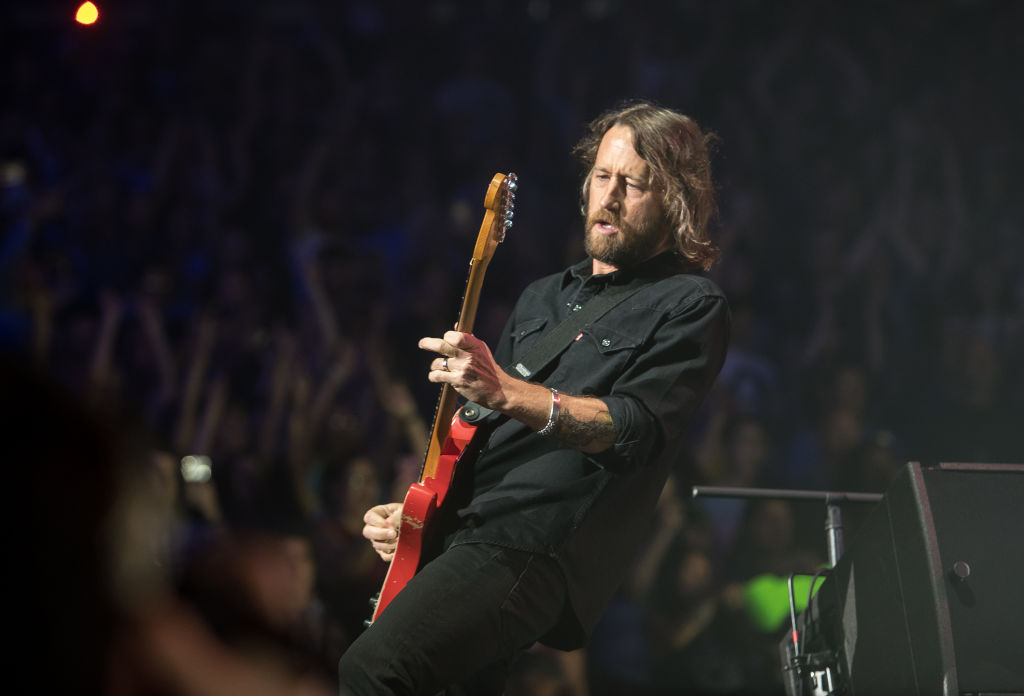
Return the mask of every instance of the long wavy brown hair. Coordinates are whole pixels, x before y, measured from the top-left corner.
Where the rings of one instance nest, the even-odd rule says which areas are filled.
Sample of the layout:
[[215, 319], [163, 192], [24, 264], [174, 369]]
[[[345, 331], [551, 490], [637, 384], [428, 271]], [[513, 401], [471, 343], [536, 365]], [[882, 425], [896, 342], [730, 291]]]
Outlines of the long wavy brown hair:
[[587, 173], [582, 184], [583, 210], [585, 216], [593, 165], [601, 140], [610, 128], [621, 125], [630, 128], [634, 137], [634, 149], [652, 170], [655, 185], [662, 191], [664, 211], [675, 236], [677, 251], [689, 261], [706, 271], [716, 262], [720, 249], [710, 240], [708, 224], [718, 213], [711, 173], [710, 154], [716, 140], [714, 134], [703, 132], [696, 122], [688, 116], [646, 101], [635, 101], [605, 112], [588, 124], [585, 134], [572, 150], [583, 163]]

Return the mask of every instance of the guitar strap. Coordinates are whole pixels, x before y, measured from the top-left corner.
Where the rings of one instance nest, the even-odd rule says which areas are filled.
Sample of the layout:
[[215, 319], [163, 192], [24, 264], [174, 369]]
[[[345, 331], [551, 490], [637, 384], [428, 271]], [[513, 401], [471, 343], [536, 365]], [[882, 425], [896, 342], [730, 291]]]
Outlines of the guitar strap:
[[[633, 286], [607, 286], [579, 310], [574, 312], [540, 340], [515, 364], [504, 368], [507, 373], [516, 374], [528, 380], [550, 365], [580, 334], [583, 328], [603, 315], [645, 286], [644, 282]], [[469, 423], [477, 423], [488, 417], [493, 411], [473, 402], [467, 402], [460, 411], [460, 418]]]

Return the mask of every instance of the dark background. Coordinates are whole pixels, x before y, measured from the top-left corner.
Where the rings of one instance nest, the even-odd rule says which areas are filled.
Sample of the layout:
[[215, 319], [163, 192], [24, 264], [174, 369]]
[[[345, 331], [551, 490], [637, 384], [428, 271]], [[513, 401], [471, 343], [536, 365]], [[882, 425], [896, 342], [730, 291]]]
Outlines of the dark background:
[[[312, 525], [332, 510], [331, 483], [360, 455], [374, 462], [380, 501], [405, 481], [395, 462], [420, 455], [405, 426], [410, 400], [422, 422], [430, 422], [437, 390], [423, 378], [430, 358], [414, 347], [419, 336], [436, 335], [455, 320], [487, 183], [495, 171], [515, 171], [521, 180], [514, 227], [489, 266], [476, 333], [493, 342], [520, 288], [583, 257], [578, 188], [582, 172], [569, 153], [587, 120], [624, 99], [647, 98], [685, 112], [718, 136], [713, 164], [722, 211], [714, 229], [724, 260], [710, 273], [729, 295], [736, 326], [728, 364], [693, 428], [692, 461], [680, 462], [678, 501], [690, 523], [673, 544], [704, 549], [720, 587], [767, 569], [738, 563], [752, 532], [736, 530], [744, 511], [692, 504], [686, 494], [691, 483], [882, 491], [903, 461], [1024, 461], [1019, 425], [1024, 399], [1024, 198], [1022, 3], [989, 1], [815, 3], [742, 1], [322, 2], [122, 2], [103, 2], [99, 24], [85, 28], [72, 22], [75, 3], [29, 2], [6, 7], [0, 25], [0, 156], [3, 161], [0, 338], [6, 351], [27, 356], [53, 380], [149, 435], [159, 451], [211, 456], [225, 525], [250, 524], [278, 506], [239, 491], [274, 489]], [[787, 506], [792, 548], [823, 555], [820, 510]], [[317, 392], [326, 404], [302, 440], [290, 422]], [[274, 470], [291, 465], [290, 486], [277, 486]], [[219, 384], [221, 416], [207, 409]], [[208, 423], [208, 438], [182, 423]]]

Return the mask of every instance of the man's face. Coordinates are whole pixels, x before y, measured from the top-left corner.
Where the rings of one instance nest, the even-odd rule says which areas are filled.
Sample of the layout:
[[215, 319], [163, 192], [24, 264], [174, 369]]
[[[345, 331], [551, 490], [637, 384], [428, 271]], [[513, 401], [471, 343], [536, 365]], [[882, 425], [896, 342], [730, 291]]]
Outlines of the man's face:
[[672, 247], [672, 238], [667, 226], [659, 192], [655, 189], [650, 166], [635, 152], [633, 134], [628, 127], [619, 125], [612, 128], [602, 138], [590, 177], [585, 234], [586, 251], [594, 259], [594, 273], [603, 273], [634, 265]]

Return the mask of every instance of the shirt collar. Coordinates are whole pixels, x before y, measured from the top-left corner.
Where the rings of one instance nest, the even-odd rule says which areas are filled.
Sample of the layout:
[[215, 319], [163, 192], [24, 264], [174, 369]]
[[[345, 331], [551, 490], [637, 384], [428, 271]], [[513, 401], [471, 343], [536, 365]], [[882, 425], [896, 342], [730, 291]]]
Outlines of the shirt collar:
[[[622, 269], [600, 276], [610, 283], [626, 283], [636, 278], [658, 278], [685, 272], [686, 266], [683, 259], [674, 251], [665, 251], [631, 268]], [[568, 268], [565, 273], [565, 282], [575, 279], [585, 282], [592, 277], [592, 259], [589, 257]]]

